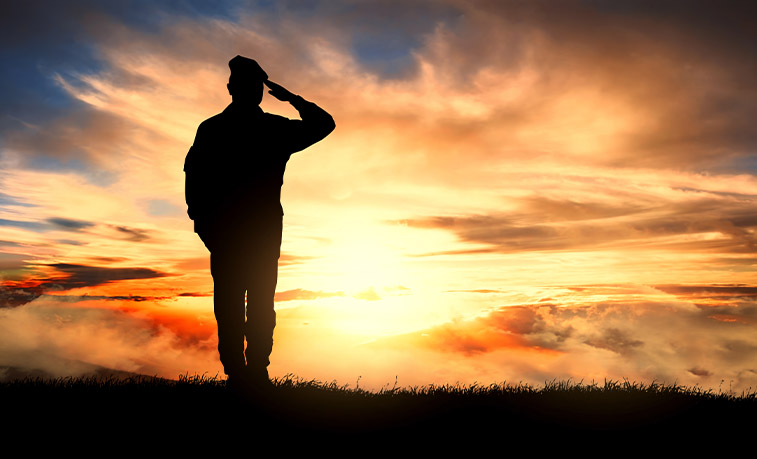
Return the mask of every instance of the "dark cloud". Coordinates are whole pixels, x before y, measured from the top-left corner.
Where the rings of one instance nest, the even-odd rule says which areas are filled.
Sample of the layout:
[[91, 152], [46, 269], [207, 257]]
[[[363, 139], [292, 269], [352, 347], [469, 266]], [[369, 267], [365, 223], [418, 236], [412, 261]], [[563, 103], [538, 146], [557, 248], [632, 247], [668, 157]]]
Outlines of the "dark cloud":
[[[78, 232], [96, 226], [97, 223], [80, 220], [58, 217], [47, 218], [43, 221], [27, 221], [0, 219], [0, 226], [8, 226], [26, 229], [41, 232], [53, 230], [60, 230], [74, 232]], [[146, 242], [152, 239], [152, 231], [120, 225], [110, 225], [116, 232], [118, 238], [127, 240], [133, 242]], [[81, 245], [85, 243], [74, 240], [57, 240], [58, 243], [73, 245]]]
[[521, 335], [534, 333], [544, 329], [544, 322], [533, 307], [512, 307], [514, 308], [500, 309], [489, 316], [491, 323], [495, 325], [498, 329]]
[[[551, 127], [561, 129], [559, 134], [571, 134], [570, 129], [594, 136], [593, 125], [618, 116], [617, 107], [626, 107], [634, 120], [626, 129], [611, 133], [612, 147], [590, 158], [580, 157], [579, 161], [621, 168], [640, 167], [742, 172], [743, 160], [752, 156], [757, 138], [750, 122], [757, 114], [757, 98], [751, 82], [757, 70], [757, 54], [752, 43], [757, 42], [757, 33], [752, 20], [757, 8], [753, 2], [736, 2], [726, 7], [716, 2], [621, 2], [628, 7], [607, 6], [616, 2], [557, 1], [526, 2], [512, 1], [451, 2], [462, 12], [455, 21], [440, 21], [427, 46], [417, 53], [435, 66], [436, 73], [451, 87], [481, 91], [471, 83], [478, 74], [500, 73], [502, 85], [526, 71], [534, 80], [523, 90], [528, 97], [499, 108], [486, 120], [458, 121], [439, 127], [438, 136], [446, 141], [452, 133], [461, 140], [470, 159], [483, 161], [523, 154], [524, 150], [533, 149], [533, 154], [544, 154], [537, 137], [532, 144], [519, 144], [514, 136], [499, 135], [493, 145], [479, 140], [501, 132], [517, 134], [522, 128], [543, 125], [548, 136]], [[592, 112], [570, 119], [584, 108], [577, 101], [574, 114], [569, 110], [560, 116], [566, 118], [552, 124], [555, 106], [575, 93], [581, 100], [586, 93], [600, 97], [607, 105], [598, 103]], [[459, 148], [436, 149], [428, 158], [429, 166], [440, 163], [447, 167], [452, 163], [464, 168], [458, 158]], [[553, 146], [547, 147], [559, 154], [569, 142], [556, 138]], [[594, 139], [604, 142], [601, 131]]]
[[79, 231], [83, 229], [95, 226], [95, 223], [58, 217], [48, 218], [46, 221], [58, 228], [61, 229], [73, 231]]
[[26, 200], [0, 192], [0, 207], [11, 206], [34, 207], [37, 205], [30, 203], [26, 202]]
[[524, 214], [522, 218], [537, 219], [547, 222], [574, 221], [579, 221], [603, 219], [634, 215], [650, 209], [641, 204], [620, 201], [611, 203], [603, 202], [580, 202], [569, 199], [558, 199], [535, 195], [515, 200], [523, 210]]
[[699, 309], [700, 313], [697, 318], [702, 322], [715, 322], [727, 326], [731, 326], [748, 327], [757, 324], [757, 302], [754, 297], [719, 296], [717, 293], [712, 295], [697, 295], [690, 299]]
[[[32, 230], [40, 232], [52, 230], [61, 230], [77, 232], [83, 229], [95, 226], [95, 223], [78, 220], [57, 217], [53, 217], [42, 221], [22, 221], [16, 220], [0, 219], [0, 226], [8, 226]], [[71, 243], [76, 244], [76, 242]]]
[[[757, 249], [757, 240], [753, 232], [757, 227], [757, 215], [754, 211], [755, 200], [726, 200], [704, 199], [682, 203], [670, 202], [653, 206], [627, 205], [620, 203], [615, 206], [608, 205], [580, 204], [575, 202], [533, 198], [527, 201], [537, 205], [524, 211], [504, 214], [457, 216], [441, 216], [404, 220], [400, 222], [412, 227], [443, 229], [454, 233], [464, 242], [490, 244], [495, 250], [505, 252], [543, 250], [577, 250], [635, 245], [690, 250], [695, 247], [701, 251], [728, 253], [754, 253]], [[679, 235], [692, 235], [701, 233], [720, 233], [722, 238], [688, 242], [673, 242], [655, 239]]]
[[48, 285], [52, 288], [63, 290], [85, 287], [91, 287], [124, 280], [147, 279], [163, 277], [170, 275], [148, 268], [108, 268], [82, 265], [57, 263], [49, 265], [65, 275], [59, 278], [47, 279]]
[[568, 286], [562, 288], [575, 292], [578, 292], [595, 295], [612, 295], [616, 296], [621, 295], [630, 295], [639, 292], [638, 287], [634, 285], [612, 284], [596, 284], [592, 285]]
[[643, 345], [643, 341], [637, 340], [629, 336], [627, 332], [616, 328], [610, 328], [603, 331], [598, 335], [586, 340], [585, 343], [591, 346], [609, 350], [624, 355], [632, 353], [637, 348]]
[[87, 245], [87, 243], [82, 241], [77, 241], [69, 239], [59, 239], [55, 241], [56, 243], [61, 244], [79, 246]]
[[691, 373], [697, 376], [701, 376], [705, 377], [710, 376], [713, 374], [711, 372], [705, 369], [697, 367], [695, 367], [688, 370]]
[[738, 284], [713, 284], [709, 285], [654, 285], [655, 288], [664, 292], [679, 295], [686, 297], [701, 296], [712, 297], [745, 298], [750, 298], [757, 297], [757, 287], [753, 286]]
[[127, 260], [127, 258], [123, 257], [113, 257], [98, 256], [94, 257], [90, 257], [90, 260], [102, 263], [117, 263], [122, 262]]
[[[78, 288], [91, 287], [127, 280], [148, 279], [163, 277], [171, 275], [148, 268], [111, 268], [59, 263], [55, 264], [45, 265], [53, 268], [60, 274], [47, 277], [39, 275], [23, 281], [5, 281], [0, 288], [0, 307], [15, 307], [23, 305], [37, 298], [47, 291], [64, 291]], [[141, 297], [125, 296], [102, 298], [103, 299], [115, 299], [139, 301]]]
[[125, 239], [134, 242], [143, 242], [147, 241], [151, 239], [150, 231], [141, 229], [127, 227], [125, 226], [113, 226], [114, 229], [121, 234], [124, 235]]
[[7, 226], [20, 228], [27, 229], [35, 231], [43, 231], [48, 229], [48, 225], [39, 222], [23, 221], [4, 219], [0, 218], [0, 226]]
[[124, 301], [141, 302], [148, 301], [152, 302], [169, 299], [172, 297], [158, 296], [125, 295], [113, 295], [109, 296], [101, 295], [55, 295], [56, 300], [76, 302], [85, 301], [91, 301], [95, 300], [100, 301]]
[[178, 295], [178, 296], [183, 297], [206, 297], [213, 296], [213, 292], [183, 292]]
[[45, 288], [42, 283], [28, 282], [12, 282], [4, 281], [0, 287], [0, 308], [14, 308], [28, 303], [41, 296]]

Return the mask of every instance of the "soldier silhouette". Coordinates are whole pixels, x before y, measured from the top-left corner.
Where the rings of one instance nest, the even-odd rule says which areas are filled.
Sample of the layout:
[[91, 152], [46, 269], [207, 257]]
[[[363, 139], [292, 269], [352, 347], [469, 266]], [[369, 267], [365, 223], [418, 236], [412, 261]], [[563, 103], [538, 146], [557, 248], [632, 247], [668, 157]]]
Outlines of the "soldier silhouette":
[[[302, 150], [325, 138], [336, 127], [333, 118], [323, 109], [269, 80], [266, 73], [255, 60], [238, 55], [229, 61], [230, 76], [227, 88], [233, 100], [223, 112], [202, 122], [198, 128], [194, 142], [187, 155], [184, 166], [186, 177], [185, 191], [189, 217], [194, 221], [194, 229], [210, 252], [210, 268], [214, 283], [214, 311], [218, 328], [218, 352], [230, 385], [239, 387], [249, 385], [264, 387], [270, 385], [267, 368], [273, 343], [272, 337], [275, 324], [274, 300], [281, 240], [283, 210], [280, 203], [280, 193], [286, 164], [292, 154]], [[259, 106], [263, 98], [264, 84], [276, 99], [290, 103], [299, 113], [301, 120], [293, 120], [263, 112]]]

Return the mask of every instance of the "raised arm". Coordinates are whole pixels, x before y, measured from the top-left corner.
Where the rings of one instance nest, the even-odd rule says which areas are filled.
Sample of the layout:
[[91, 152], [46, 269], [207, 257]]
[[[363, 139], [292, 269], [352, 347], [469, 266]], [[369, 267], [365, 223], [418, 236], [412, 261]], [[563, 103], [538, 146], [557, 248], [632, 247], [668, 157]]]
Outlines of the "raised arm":
[[292, 152], [300, 151], [323, 139], [331, 133], [335, 128], [335, 123], [332, 116], [314, 103], [308, 101], [298, 95], [292, 93], [283, 87], [269, 80], [264, 82], [269, 89], [269, 93], [281, 101], [289, 102], [299, 113], [301, 121], [295, 122], [296, 130], [290, 140], [292, 141], [291, 148]]

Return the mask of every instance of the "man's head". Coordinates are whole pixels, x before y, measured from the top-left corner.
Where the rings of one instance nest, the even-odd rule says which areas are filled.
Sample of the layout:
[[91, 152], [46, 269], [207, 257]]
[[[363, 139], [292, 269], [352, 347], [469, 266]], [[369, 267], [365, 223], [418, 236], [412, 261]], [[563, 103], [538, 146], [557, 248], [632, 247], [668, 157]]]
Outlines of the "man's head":
[[263, 82], [268, 79], [267, 74], [256, 61], [239, 55], [229, 61], [229, 65], [231, 73], [227, 87], [233, 101], [246, 104], [260, 105], [263, 95]]

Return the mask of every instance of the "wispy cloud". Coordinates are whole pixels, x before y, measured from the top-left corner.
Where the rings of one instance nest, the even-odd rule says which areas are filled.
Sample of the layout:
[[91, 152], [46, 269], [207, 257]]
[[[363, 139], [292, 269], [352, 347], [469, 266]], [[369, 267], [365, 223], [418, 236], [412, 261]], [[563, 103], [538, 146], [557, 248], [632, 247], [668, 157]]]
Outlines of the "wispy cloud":
[[720, 199], [691, 197], [682, 194], [664, 198], [652, 204], [643, 199], [628, 203], [620, 202], [613, 206], [600, 202], [581, 203], [570, 200], [558, 200], [539, 197], [522, 200], [522, 211], [489, 215], [443, 216], [400, 221], [412, 227], [444, 229], [453, 232], [463, 241], [491, 245], [497, 250], [507, 253], [524, 250], [579, 250], [636, 247], [658, 249], [730, 253], [755, 253], [754, 231], [757, 226], [757, 217], [754, 212], [756, 197], [735, 199], [724, 197]]

